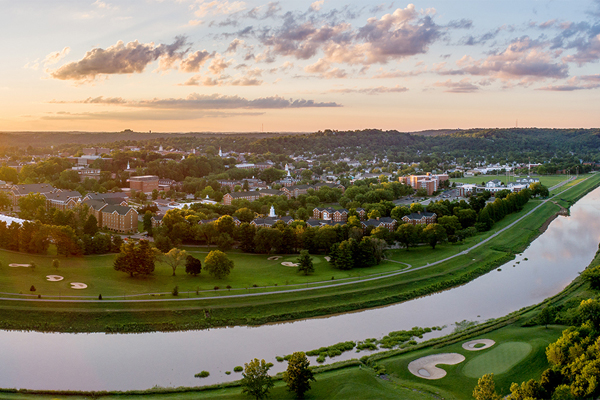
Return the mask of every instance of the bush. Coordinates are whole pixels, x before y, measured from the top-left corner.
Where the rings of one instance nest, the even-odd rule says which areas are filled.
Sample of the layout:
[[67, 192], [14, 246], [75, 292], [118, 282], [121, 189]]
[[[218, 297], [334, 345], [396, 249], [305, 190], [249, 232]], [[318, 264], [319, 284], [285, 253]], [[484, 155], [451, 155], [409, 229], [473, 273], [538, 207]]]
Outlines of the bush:
[[276, 360], [279, 362], [283, 362], [284, 360], [284, 358], [280, 356], [276, 356]]
[[201, 371], [201, 372], [194, 375], [195, 377], [200, 378], [204, 378], [209, 376], [210, 375], [208, 371]]
[[174, 296], [178, 296], [179, 295], [178, 286], [175, 286], [172, 291], [172, 295]]
[[219, 288], [218, 286], [214, 286], [214, 289], [215, 291], [220, 289]]
[[102, 295], [100, 294], [99, 293], [98, 300], [102, 300]]
[[225, 373], [226, 375], [230, 375], [231, 373], [231, 371], [226, 371]]
[[231, 285], [227, 285], [226, 288], [229, 290], [231, 290], [232, 286], [231, 288]]
[[237, 366], [233, 368], [234, 372], [241, 372], [243, 371], [243, 367], [239, 366]]
[[32, 292], [35, 292], [36, 290], [35, 286], [33, 284], [30, 288], [31, 293]]

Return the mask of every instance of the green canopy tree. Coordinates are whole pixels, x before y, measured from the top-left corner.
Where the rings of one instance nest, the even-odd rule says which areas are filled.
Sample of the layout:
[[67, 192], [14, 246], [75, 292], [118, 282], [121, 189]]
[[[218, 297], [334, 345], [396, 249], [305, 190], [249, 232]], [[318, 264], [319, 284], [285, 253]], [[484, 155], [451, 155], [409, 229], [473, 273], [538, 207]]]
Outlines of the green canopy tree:
[[309, 254], [308, 250], [302, 250], [301, 252], [300, 250], [300, 255], [297, 260], [298, 264], [298, 272], [302, 272], [305, 275], [307, 275], [314, 272], [314, 266], [312, 260], [312, 259]]
[[473, 392], [473, 397], [477, 400], [500, 400], [501, 396], [496, 392], [495, 387], [495, 383], [493, 379], [493, 373], [484, 375], [478, 380], [478, 383]]
[[289, 391], [294, 392], [297, 398], [303, 398], [305, 393], [311, 388], [311, 381], [316, 381], [312, 372], [309, 368], [310, 363], [304, 352], [294, 352], [289, 359], [287, 369], [283, 375], [283, 379], [286, 383]]
[[167, 253], [162, 256], [162, 261], [171, 267], [173, 271], [173, 276], [175, 276], [177, 267], [185, 262], [187, 256], [187, 252], [178, 248], [171, 248]]
[[147, 240], [141, 240], [137, 245], [132, 242], [126, 243], [121, 246], [121, 251], [117, 256], [114, 262], [114, 269], [118, 271], [129, 273], [131, 277], [138, 275], [147, 275], [152, 273], [155, 268], [156, 253]]
[[185, 268], [186, 273], [196, 276], [201, 273], [202, 266], [202, 262], [198, 259], [190, 255], [187, 255], [186, 259]]
[[234, 266], [234, 262], [228, 258], [226, 254], [219, 250], [213, 250], [206, 257], [204, 262], [205, 266], [205, 270], [211, 275], [218, 279], [222, 279], [229, 275]]
[[264, 359], [260, 360], [256, 358], [255, 359], [244, 365], [243, 379], [241, 379], [242, 393], [246, 394], [253, 397], [258, 400], [267, 398], [270, 390], [274, 385], [272, 378], [268, 373], [270, 366], [266, 363]]

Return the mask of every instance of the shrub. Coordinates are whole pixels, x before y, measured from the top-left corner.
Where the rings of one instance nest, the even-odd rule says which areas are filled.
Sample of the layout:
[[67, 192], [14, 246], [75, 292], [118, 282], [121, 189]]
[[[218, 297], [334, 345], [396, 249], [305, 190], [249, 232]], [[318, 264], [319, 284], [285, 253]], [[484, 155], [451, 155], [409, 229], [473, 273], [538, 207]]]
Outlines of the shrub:
[[324, 353], [322, 354], [320, 354], [316, 361], [319, 363], [323, 363], [324, 362], [326, 358], [326, 354]]
[[178, 286], [175, 286], [172, 291], [172, 295], [174, 296], [178, 296], [179, 295]]
[[258, 285], [257, 284], [253, 284], [253, 287], [258, 287]]
[[102, 300], [102, 295], [100, 294], [99, 293], [98, 300]]
[[276, 360], [279, 362], [283, 362], [284, 360], [284, 358], [280, 356], [276, 356]]
[[30, 288], [31, 293], [32, 292], [35, 292], [36, 290], [35, 286], [33, 284]]
[[200, 378], [204, 378], [209, 376], [210, 375], [208, 371], [201, 371], [201, 372], [194, 375], [195, 377]]
[[243, 367], [239, 366], [237, 366], [233, 368], [234, 372], [241, 372], [243, 371]]
[[231, 285], [227, 285], [226, 288], [229, 290], [231, 290], [232, 286], [231, 288]]
[[219, 286], [214, 286], [214, 290], [217, 291], [215, 290], [219, 290]]
[[230, 375], [231, 373], [231, 371], [226, 371], [225, 373], [226, 375]]

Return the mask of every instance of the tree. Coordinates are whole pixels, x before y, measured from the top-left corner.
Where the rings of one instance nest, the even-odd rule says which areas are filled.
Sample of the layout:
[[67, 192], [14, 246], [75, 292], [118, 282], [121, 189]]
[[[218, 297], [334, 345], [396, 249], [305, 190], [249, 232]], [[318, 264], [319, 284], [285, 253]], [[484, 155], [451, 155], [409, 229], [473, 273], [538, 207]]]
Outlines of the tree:
[[538, 316], [538, 321], [541, 325], [545, 325], [546, 330], [548, 328], [548, 324], [554, 322], [554, 317], [552, 307], [547, 306], [543, 308]]
[[267, 398], [270, 390], [274, 385], [272, 378], [267, 374], [270, 367], [263, 359], [259, 361], [256, 357], [254, 360], [244, 364], [243, 378], [241, 379], [242, 393], [252, 396], [258, 400]]
[[424, 210], [424, 208], [422, 204], [418, 203], [411, 203], [410, 208], [410, 212], [413, 213], [423, 212]]
[[484, 375], [478, 380], [478, 383], [473, 392], [473, 397], [477, 400], [500, 400], [501, 396], [495, 391], [495, 383], [493, 379], [493, 373]]
[[438, 242], [444, 241], [447, 237], [446, 231], [442, 225], [435, 223], [433, 223], [426, 226], [423, 230], [423, 235], [429, 243], [434, 250]]
[[152, 212], [148, 210], [144, 213], [143, 220], [143, 230], [147, 232], [149, 234], [147, 235], [152, 235]]
[[98, 232], [98, 222], [96, 218], [93, 214], [90, 214], [87, 219], [83, 227], [83, 232], [88, 235], [93, 236]]
[[12, 203], [9, 197], [4, 191], [0, 192], [0, 210], [8, 209], [12, 204]]
[[289, 391], [294, 392], [298, 398], [303, 398], [304, 394], [310, 389], [311, 381], [316, 381], [312, 372], [309, 368], [309, 361], [304, 352], [294, 352], [288, 361], [288, 366], [283, 375], [283, 379], [286, 383]]
[[300, 250], [300, 255], [297, 260], [298, 264], [298, 272], [301, 272], [305, 274], [303, 275], [307, 275], [314, 272], [314, 268], [313, 264], [312, 259], [309, 254], [308, 250], [302, 250], [301, 252]]
[[234, 262], [228, 258], [226, 254], [219, 250], [214, 250], [209, 253], [205, 259], [204, 263], [205, 265], [205, 270], [211, 275], [218, 279], [222, 279], [230, 274], [231, 270], [234, 266]]
[[196, 276], [201, 273], [202, 264], [200, 260], [190, 255], [187, 255], [186, 259], [185, 268], [186, 273]]
[[39, 193], [30, 193], [25, 196], [19, 198], [18, 203], [20, 210], [19, 216], [24, 219], [32, 220], [36, 218], [41, 219], [40, 216], [45, 213], [47, 200], [43, 194]]
[[416, 227], [410, 223], [406, 223], [399, 226], [396, 231], [396, 235], [397, 239], [400, 243], [404, 244], [408, 252], [410, 246], [415, 245], [418, 241], [418, 233]]
[[254, 212], [248, 208], [244, 207], [239, 209], [232, 215], [239, 219], [242, 223], [247, 222], [245, 223], [250, 223], [254, 218]]
[[117, 256], [114, 262], [114, 269], [118, 271], [129, 273], [132, 278], [135, 275], [147, 275], [153, 272], [155, 268], [156, 253], [147, 240], [141, 240], [138, 245], [132, 242], [127, 243], [121, 246], [121, 251]]
[[173, 276], [175, 276], [177, 267], [185, 261], [187, 256], [187, 251], [176, 248], [172, 248], [172, 249], [162, 256], [162, 261], [171, 267], [173, 271]]

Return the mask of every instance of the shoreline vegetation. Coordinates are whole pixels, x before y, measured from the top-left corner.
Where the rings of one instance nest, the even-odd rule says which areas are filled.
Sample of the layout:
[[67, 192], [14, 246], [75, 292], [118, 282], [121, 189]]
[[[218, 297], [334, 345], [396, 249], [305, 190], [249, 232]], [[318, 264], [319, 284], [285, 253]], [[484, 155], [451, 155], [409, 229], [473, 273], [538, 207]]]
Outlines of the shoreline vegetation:
[[[548, 201], [515, 225], [493, 238], [484, 246], [480, 246], [464, 254], [458, 254], [466, 248], [459, 247], [444, 256], [455, 255], [453, 259], [415, 271], [408, 270], [403, 274], [370, 281], [363, 278], [344, 286], [318, 288], [306, 292], [274, 293], [265, 296], [257, 295], [252, 297], [201, 299], [179, 302], [129, 302], [111, 303], [104, 301], [63, 303], [41, 302], [34, 298], [29, 301], [0, 300], [3, 318], [0, 322], [0, 329], [11, 330], [29, 330], [47, 332], [86, 332], [131, 333], [162, 331], [196, 330], [222, 326], [243, 325], [259, 325], [363, 310], [405, 301], [462, 285], [494, 269], [512, 259], [529, 245], [541, 232], [541, 228], [563, 210], [556, 211], [559, 205], [569, 206], [600, 184], [600, 174], [593, 174], [585, 179], [581, 178], [562, 187], [556, 203]], [[532, 200], [523, 211], [506, 218], [499, 227], [507, 226], [540, 203]], [[391, 261], [416, 251], [395, 250], [389, 257]]]

